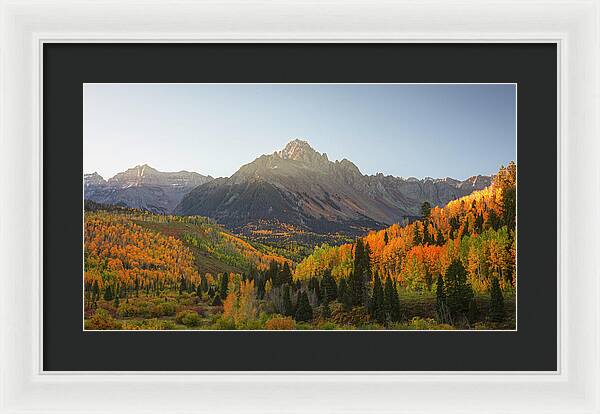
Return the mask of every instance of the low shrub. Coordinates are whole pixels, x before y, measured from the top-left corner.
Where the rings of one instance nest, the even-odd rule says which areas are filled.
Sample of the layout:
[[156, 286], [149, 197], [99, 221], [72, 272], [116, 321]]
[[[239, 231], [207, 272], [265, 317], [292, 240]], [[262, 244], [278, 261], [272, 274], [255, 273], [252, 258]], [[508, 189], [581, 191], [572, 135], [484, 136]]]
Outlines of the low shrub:
[[172, 316], [176, 314], [176, 305], [171, 302], [162, 302], [151, 307], [150, 312], [152, 316], [157, 317], [168, 316]]
[[359, 307], [355, 307], [349, 310], [344, 310], [342, 305], [338, 303], [333, 303], [335, 304], [331, 304], [331, 321], [337, 324], [342, 325], [348, 325], [359, 326], [368, 325], [371, 321], [367, 309], [361, 306]]
[[112, 317], [106, 310], [102, 309], [98, 309], [90, 319], [85, 322], [85, 328], [91, 330], [102, 330], [121, 329], [121, 324]]
[[319, 330], [335, 330], [342, 329], [342, 328], [333, 322], [327, 321], [326, 321], [319, 324], [318, 327]]
[[127, 330], [172, 330], [177, 328], [173, 321], [169, 320], [162, 320], [155, 318], [151, 319], [136, 321], [127, 321], [122, 323], [122, 329]]
[[284, 317], [279, 315], [274, 315], [271, 319], [267, 321], [265, 325], [265, 329], [270, 330], [292, 330], [296, 329], [296, 322], [292, 318], [288, 317]]
[[247, 320], [240, 321], [236, 323], [236, 329], [243, 330], [260, 330], [264, 329], [265, 325], [264, 322], [259, 319], [245, 319]]
[[407, 323], [395, 323], [390, 326], [389, 325], [389, 329], [398, 330], [451, 330], [456, 329], [451, 325], [439, 323], [433, 318], [428, 318], [414, 317]]
[[185, 311], [178, 312], [175, 317], [175, 321], [180, 324], [190, 327], [195, 327], [200, 325], [201, 319], [199, 315], [196, 311], [188, 310], [183, 310]]
[[235, 321], [231, 318], [225, 318], [221, 316], [221, 317], [216, 318], [216, 319], [212, 326], [212, 329], [219, 330], [235, 330], [236, 326]]
[[131, 303], [122, 303], [119, 307], [116, 314], [120, 317], [136, 317], [134, 316], [143, 317], [149, 317], [151, 313], [149, 310], [149, 307], [147, 303], [135, 303], [129, 302]]

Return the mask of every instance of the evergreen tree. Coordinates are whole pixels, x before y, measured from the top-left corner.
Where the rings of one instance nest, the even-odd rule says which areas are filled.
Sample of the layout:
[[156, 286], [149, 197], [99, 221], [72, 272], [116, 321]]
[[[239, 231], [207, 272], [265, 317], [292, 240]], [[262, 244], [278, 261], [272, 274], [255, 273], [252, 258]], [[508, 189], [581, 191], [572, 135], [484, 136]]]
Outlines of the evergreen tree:
[[468, 314], [467, 316], [469, 323], [476, 323], [479, 318], [479, 310], [476, 303], [475, 299], [473, 299], [469, 304]]
[[474, 229], [477, 234], [481, 234], [483, 230], [483, 222], [484, 222], [482, 214], [478, 214], [475, 220], [474, 227]]
[[500, 227], [500, 219], [496, 213], [495, 210], [491, 209], [489, 213], [488, 218], [488, 222], [489, 226], [495, 230], [498, 230]]
[[393, 320], [393, 316], [395, 304], [395, 302], [397, 299], [397, 293], [393, 283], [392, 279], [388, 277], [385, 281], [384, 290], [384, 307], [386, 320]]
[[353, 271], [350, 275], [348, 282], [348, 287], [350, 291], [352, 306], [366, 305], [368, 302], [368, 294], [367, 287], [370, 282], [370, 265], [369, 250], [368, 246], [363, 245], [362, 239], [358, 238], [356, 242], [354, 256], [354, 267]]
[[117, 295], [119, 294], [115, 295], [114, 302], [114, 307], [117, 308], [119, 307], [120, 303], [119, 299], [119, 295]]
[[459, 314], [468, 315], [469, 305], [474, 297], [473, 291], [467, 280], [467, 274], [465, 269], [460, 260], [454, 260], [447, 269], [444, 281], [448, 308], [453, 317]]
[[266, 279], [264, 275], [263, 275], [258, 274], [260, 275], [258, 275], [254, 277], [256, 290], [257, 290], [257, 298], [259, 299], [263, 299], [266, 293], [266, 284], [268, 280]]
[[105, 301], [109, 301], [113, 300], [114, 296], [113, 297], [112, 285], [108, 285], [105, 289], [104, 293], [103, 298]]
[[429, 219], [431, 212], [431, 206], [429, 202], [425, 201], [421, 206], [421, 215], [422, 219], [426, 220]]
[[93, 295], [92, 296], [92, 301], [94, 302], [98, 300], [99, 296], [100, 289], [99, 288], [98, 282], [96, 279], [93, 284], [92, 291]]
[[347, 282], [345, 278], [341, 278], [340, 281], [338, 288], [338, 299], [341, 303], [343, 297], [345, 296], [347, 288]]
[[196, 292], [197, 297], [201, 298], [202, 296], [202, 283], [199, 283], [197, 287]]
[[298, 321], [306, 322], [311, 320], [313, 316], [312, 308], [309, 302], [307, 294], [305, 290], [304, 292], [299, 292], [298, 303], [295, 314], [295, 319]]
[[430, 243], [430, 239], [429, 230], [428, 231], [429, 224], [427, 220], [426, 219], [423, 223], [423, 235], [422, 242], [424, 245]]
[[384, 245], [387, 245], [389, 241], [389, 239], [387, 231], [384, 231]]
[[422, 243], [422, 241], [418, 226], [418, 222], [415, 222], [413, 225], [413, 245], [421, 245]]
[[293, 306], [291, 301], [290, 288], [288, 285], [284, 285], [283, 288], [283, 312], [285, 316], [293, 316], [294, 312]]
[[322, 300], [320, 287], [319, 282], [315, 277], [311, 277], [308, 284], [308, 288], [314, 292], [316, 297], [319, 303]]
[[350, 287], [346, 280], [347, 279], [341, 279], [339, 286], [338, 297], [342, 304], [345, 310], [348, 310], [352, 308], [352, 292]]
[[451, 228], [451, 236], [452, 238], [452, 234], [458, 230], [460, 226], [460, 221], [458, 217], [456, 216], [454, 216], [449, 219], [449, 224]]
[[443, 234], [440, 228], [437, 229], [436, 243], [439, 247], [440, 246], [444, 245], [445, 242]]
[[202, 293], [208, 291], [208, 281], [206, 277], [204, 276], [202, 276], [199, 288]]
[[283, 284], [287, 284], [291, 285], [293, 281], [292, 279], [292, 275], [291, 270], [287, 261], [286, 261], [283, 266], [280, 275], [280, 283]]
[[321, 280], [321, 294], [324, 301], [329, 302], [336, 300], [338, 294], [337, 290], [337, 285], [335, 279], [333, 278], [329, 269], [326, 269]]
[[400, 320], [401, 314], [400, 301], [398, 293], [397, 286], [396, 282], [394, 281], [392, 286], [393, 290], [393, 295], [391, 299], [391, 314], [390, 316], [392, 321], [397, 322]]
[[215, 294], [211, 303], [212, 306], [220, 306], [223, 304], [221, 298], [219, 294]]
[[327, 319], [331, 317], [331, 310], [328, 302], [326, 301], [323, 302], [322, 308], [321, 315], [323, 319]]
[[270, 262], [270, 265], [266, 275], [266, 280], [271, 280], [273, 284], [274, 287], [278, 287], [282, 284], [279, 277], [279, 267], [276, 261], [275, 262], [274, 260]]
[[443, 323], [451, 323], [451, 319], [448, 308], [447, 303], [445, 291], [444, 282], [440, 273], [437, 278], [436, 299], [436, 308], [437, 318], [438, 322]]
[[373, 319], [380, 323], [384, 323], [386, 319], [385, 304], [384, 291], [382, 287], [381, 282], [379, 275], [375, 274], [374, 277], [373, 287], [373, 291], [369, 306], [369, 311]]
[[[179, 289], [179, 293], [181, 294], [185, 291], [187, 290], [186, 281], [184, 277], [183, 278], [183, 274], [180, 279]], [[156, 286], [158, 292], [158, 283]]]
[[227, 296], [228, 292], [228, 288], [229, 278], [227, 274], [228, 273], [223, 273], [221, 277], [220, 290], [220, 296], [223, 301]]
[[494, 322], [501, 322], [504, 318], [505, 314], [503, 294], [500, 288], [499, 282], [497, 277], [493, 277], [490, 290], [490, 302], [489, 319]]
[[425, 271], [425, 280], [426, 286], [428, 291], [431, 291], [432, 286], [433, 282], [433, 278], [428, 268], [426, 268]]

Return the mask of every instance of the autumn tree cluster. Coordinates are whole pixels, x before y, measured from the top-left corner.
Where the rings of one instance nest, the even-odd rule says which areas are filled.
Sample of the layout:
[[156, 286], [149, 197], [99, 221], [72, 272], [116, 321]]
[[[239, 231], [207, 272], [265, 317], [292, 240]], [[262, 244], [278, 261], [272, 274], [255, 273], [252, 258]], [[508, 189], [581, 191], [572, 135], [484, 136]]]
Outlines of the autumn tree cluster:
[[[362, 239], [369, 252], [372, 274], [378, 273], [384, 279], [389, 277], [398, 282], [401, 287], [412, 291], [433, 290], [438, 275], [444, 277], [449, 266], [458, 259], [467, 271], [467, 280], [476, 292], [487, 292], [491, 287], [493, 279], [497, 279], [502, 289], [514, 288], [516, 281], [516, 166], [511, 162], [507, 167], [503, 167], [494, 178], [491, 186], [451, 202], [444, 207], [431, 207], [427, 202], [422, 206], [420, 219], [405, 226], [396, 224], [386, 229], [371, 233]], [[297, 266], [294, 277], [298, 279], [308, 279], [327, 270], [338, 280], [347, 278], [350, 283], [354, 262], [353, 255], [354, 245], [347, 244], [333, 247], [325, 245], [318, 248]]]
[[107, 212], [86, 213], [84, 233], [84, 278], [86, 295], [89, 302], [94, 303], [101, 295], [106, 300], [118, 300], [132, 294], [137, 294], [141, 291], [148, 293], [170, 288], [195, 285], [201, 281], [194, 264], [194, 257], [179, 239], [147, 230], [122, 217]]

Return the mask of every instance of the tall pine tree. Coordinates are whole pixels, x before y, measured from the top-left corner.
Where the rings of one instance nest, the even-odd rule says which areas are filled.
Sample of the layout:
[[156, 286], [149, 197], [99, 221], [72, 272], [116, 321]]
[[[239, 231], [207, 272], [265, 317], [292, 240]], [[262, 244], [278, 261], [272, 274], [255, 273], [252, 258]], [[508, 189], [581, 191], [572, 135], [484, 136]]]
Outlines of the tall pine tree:
[[397, 286], [396, 282], [394, 280], [393, 285], [393, 294], [391, 306], [391, 320], [395, 322], [399, 322], [401, 315], [401, 310], [400, 303]]
[[499, 282], [497, 277], [493, 277], [490, 290], [490, 304], [489, 317], [491, 321], [496, 322], [501, 322], [504, 318], [505, 314], [503, 294], [500, 288]]
[[223, 300], [227, 297], [228, 291], [229, 278], [227, 274], [228, 273], [223, 273], [221, 277], [219, 295], [220, 293], [220, 298]]
[[431, 212], [431, 206], [429, 202], [425, 201], [421, 206], [421, 216], [423, 220], [425, 220], [429, 219]]
[[386, 321], [392, 320], [392, 310], [394, 302], [394, 297], [396, 294], [393, 284], [392, 279], [388, 277], [385, 281], [384, 286], [384, 309], [386, 317]]
[[329, 269], [326, 269], [321, 280], [321, 293], [324, 302], [331, 302], [337, 299], [338, 291], [336, 282], [334, 278], [333, 278]]
[[374, 277], [373, 287], [373, 291], [370, 302], [369, 306], [369, 310], [371, 317], [380, 323], [384, 323], [386, 319], [386, 315], [384, 303], [384, 291], [381, 284], [381, 281], [378, 274], [375, 274]]
[[460, 260], [454, 260], [447, 269], [444, 280], [446, 294], [448, 307], [453, 318], [461, 314], [466, 316], [468, 313], [470, 303], [474, 297], [474, 293], [470, 285], [467, 280], [467, 273]]
[[292, 284], [292, 275], [291, 270], [288, 263], [286, 261], [283, 266], [281, 272], [280, 271], [279, 282], [282, 284], [286, 284], [286, 283], [290, 285]]
[[436, 297], [436, 308], [437, 318], [438, 322], [443, 323], [451, 323], [451, 318], [450, 316], [445, 292], [444, 281], [440, 273], [437, 278]]
[[338, 292], [338, 300], [342, 303], [345, 310], [348, 310], [352, 308], [352, 293], [348, 283], [344, 277], [340, 282]]
[[290, 290], [290, 286], [288, 285], [284, 285], [283, 288], [283, 312], [285, 316], [293, 316], [294, 312], [293, 306], [291, 300]]
[[295, 319], [298, 321], [306, 322], [311, 320], [313, 316], [312, 306], [310, 305], [306, 291], [299, 292], [298, 303], [295, 314]]
[[351, 296], [351, 301], [353, 306], [367, 305], [369, 297], [367, 288], [370, 283], [370, 263], [369, 248], [363, 244], [363, 240], [359, 238], [356, 242], [354, 250], [354, 262], [353, 271], [349, 277], [348, 283]]

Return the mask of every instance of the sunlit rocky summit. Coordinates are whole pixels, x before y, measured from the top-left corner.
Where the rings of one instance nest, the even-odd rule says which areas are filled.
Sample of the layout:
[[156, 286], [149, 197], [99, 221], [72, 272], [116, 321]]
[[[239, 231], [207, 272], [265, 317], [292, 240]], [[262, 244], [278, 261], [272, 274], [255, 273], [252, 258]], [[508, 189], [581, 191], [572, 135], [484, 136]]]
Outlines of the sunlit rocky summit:
[[314, 232], [338, 232], [350, 235], [363, 233], [366, 228], [380, 228], [393, 223], [406, 221], [418, 216], [421, 204], [426, 200], [432, 205], [443, 206], [452, 200], [488, 186], [491, 182], [491, 176], [474, 176], [464, 181], [449, 178], [433, 179], [400, 178], [381, 174], [365, 175], [350, 160], [330, 161], [325, 153], [320, 153], [312, 148], [307, 141], [296, 139], [287, 144], [283, 149], [268, 155], [263, 155], [243, 166], [231, 177], [212, 180], [200, 185], [187, 194], [174, 210], [175, 214], [208, 216], [229, 227], [241, 227], [251, 223], [266, 222], [274, 220]]

